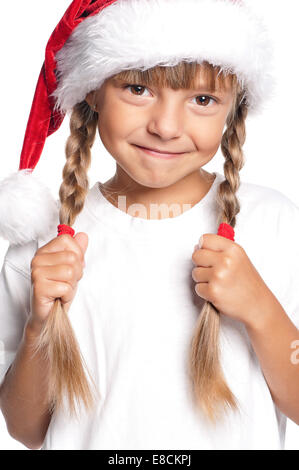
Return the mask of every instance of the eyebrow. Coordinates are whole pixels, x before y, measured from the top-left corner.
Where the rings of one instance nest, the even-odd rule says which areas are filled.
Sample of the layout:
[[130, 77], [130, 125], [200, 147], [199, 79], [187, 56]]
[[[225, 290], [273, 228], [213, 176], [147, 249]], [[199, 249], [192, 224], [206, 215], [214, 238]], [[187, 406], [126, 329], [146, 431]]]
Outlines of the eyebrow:
[[125, 83], [128, 81], [117, 77], [112, 77], [111, 80], [112, 83], [117, 85], [120, 84]]
[[229, 87], [225, 88], [226, 87], [220, 88], [216, 86], [214, 90], [212, 87], [211, 87], [206, 83], [203, 84], [199, 84], [199, 85], [192, 88], [191, 90], [192, 92], [201, 91], [207, 91], [213, 93], [225, 94], [231, 91]]
[[190, 89], [191, 92], [206, 91], [210, 93], [215, 93], [219, 94], [224, 95], [228, 90], [216, 88], [214, 90], [213, 88], [208, 86], [209, 85], [203, 86], [205, 85], [200, 85], [200, 86]]

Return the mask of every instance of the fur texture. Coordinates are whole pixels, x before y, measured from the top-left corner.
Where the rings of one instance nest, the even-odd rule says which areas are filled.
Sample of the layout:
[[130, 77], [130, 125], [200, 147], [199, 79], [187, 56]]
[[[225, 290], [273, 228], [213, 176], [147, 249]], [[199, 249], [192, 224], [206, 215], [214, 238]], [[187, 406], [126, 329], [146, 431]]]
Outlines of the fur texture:
[[53, 230], [53, 224], [59, 224], [59, 201], [55, 201], [49, 189], [37, 177], [33, 175], [31, 170], [25, 169], [12, 174], [0, 182], [0, 236], [9, 241], [11, 245], [25, 244], [40, 237], [42, 238], [46, 237], [51, 229]]
[[84, 100], [89, 92], [99, 88], [107, 78], [126, 69], [137, 68], [143, 71], [156, 65], [172, 66], [183, 60], [201, 63], [204, 59], [216, 66], [221, 66], [225, 73], [233, 72], [237, 75], [240, 83], [244, 86], [250, 114], [257, 114], [263, 110], [264, 103], [273, 95], [275, 85], [272, 72], [273, 51], [263, 21], [244, 3], [238, 0], [118, 0], [94, 16], [87, 18], [77, 26], [64, 46], [56, 55], [58, 86], [53, 95], [56, 99], [56, 109], [67, 112], [77, 103]]

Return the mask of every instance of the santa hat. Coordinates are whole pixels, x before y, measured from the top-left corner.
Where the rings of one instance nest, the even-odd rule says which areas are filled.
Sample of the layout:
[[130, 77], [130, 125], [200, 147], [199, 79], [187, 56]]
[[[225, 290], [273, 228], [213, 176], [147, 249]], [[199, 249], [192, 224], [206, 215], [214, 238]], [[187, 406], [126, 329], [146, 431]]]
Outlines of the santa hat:
[[20, 161], [19, 170], [0, 182], [0, 234], [12, 244], [21, 244], [46, 236], [58, 214], [58, 206], [45, 184], [31, 174], [39, 160], [47, 137], [59, 128], [67, 112], [71, 111], [74, 105], [84, 100], [88, 93], [99, 88], [107, 78], [124, 70], [133, 69], [146, 70], [157, 65], [164, 66], [173, 66], [182, 61], [201, 63], [205, 61], [220, 67], [224, 73], [234, 73], [243, 87], [249, 114], [253, 115], [262, 111], [265, 104], [273, 95], [275, 85], [272, 72], [273, 54], [271, 43], [264, 22], [242, 0], [74, 0], [53, 32], [46, 47], [45, 60], [40, 73], [25, 135]]

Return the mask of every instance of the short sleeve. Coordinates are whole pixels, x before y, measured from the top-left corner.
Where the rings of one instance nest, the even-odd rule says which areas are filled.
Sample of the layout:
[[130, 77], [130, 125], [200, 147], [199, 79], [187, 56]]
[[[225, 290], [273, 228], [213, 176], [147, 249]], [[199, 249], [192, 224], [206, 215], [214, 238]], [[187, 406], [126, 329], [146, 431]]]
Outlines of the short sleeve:
[[17, 251], [9, 248], [4, 260], [0, 276], [0, 368], [0, 385], [7, 371], [14, 360], [23, 335], [24, 327], [30, 311], [30, 301], [31, 277], [28, 271], [21, 265], [17, 266], [8, 255]]

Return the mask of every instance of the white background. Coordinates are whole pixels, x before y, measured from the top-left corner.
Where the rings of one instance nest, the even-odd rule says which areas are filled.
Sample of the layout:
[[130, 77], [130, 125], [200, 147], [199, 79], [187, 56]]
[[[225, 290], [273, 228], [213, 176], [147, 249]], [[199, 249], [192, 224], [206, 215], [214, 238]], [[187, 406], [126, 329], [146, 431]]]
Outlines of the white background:
[[[299, 42], [298, 19], [299, 8], [298, 0], [249, 0], [254, 9], [264, 16], [275, 45], [276, 71], [277, 84], [275, 97], [264, 112], [260, 116], [247, 119], [247, 139], [244, 147], [246, 163], [241, 173], [241, 180], [274, 188], [284, 193], [299, 206], [298, 176], [299, 164], [298, 139], [299, 125], [298, 118], [299, 104], [298, 81], [299, 67], [298, 46]], [[1, 154], [1, 179], [18, 170], [21, 149], [25, 130], [38, 77], [44, 58], [45, 47], [51, 33], [69, 5], [71, 0], [15, 0], [9, 15], [3, 12], [0, 32], [1, 50]], [[68, 136], [68, 116], [59, 130], [47, 140], [41, 159], [34, 171], [51, 189], [53, 195], [57, 200], [63, 166], [65, 161], [64, 152], [65, 142]], [[89, 175], [90, 187], [97, 181], [104, 182], [112, 176], [115, 167], [113, 158], [106, 152], [99, 138], [93, 148], [93, 159]], [[21, 445], [8, 436], [3, 418], [0, 412], [0, 449], [26, 449]], [[289, 420], [287, 429], [286, 448], [299, 450], [299, 427]], [[223, 172], [223, 157], [220, 150], [209, 164], [205, 166], [205, 170]], [[1, 266], [9, 243], [0, 238], [0, 260]], [[210, 23], [213, 29], [213, 18], [206, 18]]]

